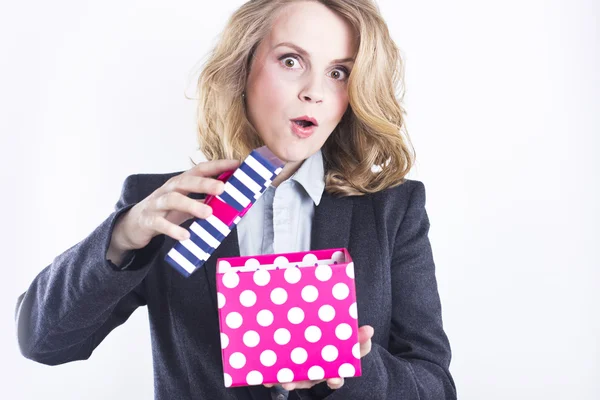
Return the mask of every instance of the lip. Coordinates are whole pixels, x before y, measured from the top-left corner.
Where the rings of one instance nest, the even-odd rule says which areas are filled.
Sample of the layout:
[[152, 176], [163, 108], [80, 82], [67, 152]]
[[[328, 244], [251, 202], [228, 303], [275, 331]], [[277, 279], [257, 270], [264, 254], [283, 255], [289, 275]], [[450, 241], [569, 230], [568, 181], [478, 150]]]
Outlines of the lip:
[[292, 120], [290, 120], [290, 124], [292, 132], [297, 136], [301, 138], [307, 138], [311, 136], [314, 132], [317, 126], [316, 125], [312, 125], [308, 127], [302, 127], [298, 125]]
[[318, 126], [318, 122], [315, 118], [314, 118], [306, 115], [302, 116], [291, 119], [291, 121], [301, 120], [310, 121], [314, 126]]

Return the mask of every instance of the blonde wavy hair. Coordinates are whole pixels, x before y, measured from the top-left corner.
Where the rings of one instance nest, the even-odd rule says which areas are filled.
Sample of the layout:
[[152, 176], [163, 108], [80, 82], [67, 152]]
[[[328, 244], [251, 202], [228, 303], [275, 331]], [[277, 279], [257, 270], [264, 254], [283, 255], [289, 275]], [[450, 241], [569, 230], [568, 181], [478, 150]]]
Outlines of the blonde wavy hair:
[[242, 94], [245, 88], [253, 54], [262, 39], [268, 34], [280, 8], [289, 3], [299, 1], [317, 1], [346, 19], [359, 35], [359, 47], [348, 83], [349, 107], [340, 122], [322, 147], [325, 170], [325, 190], [329, 193], [344, 196], [372, 193], [403, 183], [415, 160], [415, 153], [406, 130], [404, 118], [405, 111], [401, 104], [404, 95], [403, 64], [398, 48], [392, 39], [376, 4], [370, 0], [251, 0], [243, 5], [231, 16], [218, 41], [202, 68], [197, 84], [198, 103], [197, 114], [197, 130], [199, 149], [208, 160], [228, 158], [242, 160], [254, 149], [264, 144], [247, 118]]

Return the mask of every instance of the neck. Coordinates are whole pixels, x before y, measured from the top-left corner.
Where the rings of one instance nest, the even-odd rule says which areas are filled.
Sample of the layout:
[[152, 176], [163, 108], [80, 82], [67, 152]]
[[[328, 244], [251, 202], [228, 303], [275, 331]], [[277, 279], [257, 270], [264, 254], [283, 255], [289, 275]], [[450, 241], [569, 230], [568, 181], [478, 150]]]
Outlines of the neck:
[[303, 159], [302, 161], [288, 162], [285, 164], [282, 170], [278, 176], [272, 181], [272, 186], [277, 187], [282, 182], [286, 180], [292, 176], [300, 167], [304, 161]]

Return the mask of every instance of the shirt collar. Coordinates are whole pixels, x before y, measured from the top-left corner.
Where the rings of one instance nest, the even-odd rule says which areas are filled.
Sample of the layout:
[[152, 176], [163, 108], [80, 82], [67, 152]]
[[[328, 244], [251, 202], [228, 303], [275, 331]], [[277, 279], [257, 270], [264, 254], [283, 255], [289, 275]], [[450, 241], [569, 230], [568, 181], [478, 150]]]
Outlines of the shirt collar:
[[289, 178], [292, 179], [299, 183], [305, 190], [317, 206], [319, 205], [325, 186], [325, 181], [323, 159], [321, 149], [319, 149], [316, 153], [306, 159], [297, 171]]

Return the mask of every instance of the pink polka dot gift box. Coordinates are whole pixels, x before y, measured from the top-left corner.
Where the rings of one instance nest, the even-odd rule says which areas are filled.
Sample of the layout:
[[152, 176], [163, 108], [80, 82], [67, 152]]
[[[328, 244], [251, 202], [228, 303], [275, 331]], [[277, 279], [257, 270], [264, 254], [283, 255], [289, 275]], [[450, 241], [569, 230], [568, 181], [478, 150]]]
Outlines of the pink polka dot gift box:
[[217, 263], [217, 290], [224, 379], [224, 386], [229, 387], [326, 379], [334, 377], [361, 377], [354, 264], [346, 248], [338, 248], [301, 252], [226, 258], [218, 258]]

